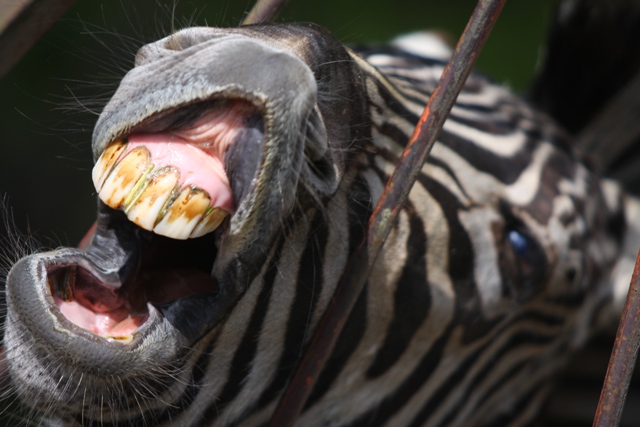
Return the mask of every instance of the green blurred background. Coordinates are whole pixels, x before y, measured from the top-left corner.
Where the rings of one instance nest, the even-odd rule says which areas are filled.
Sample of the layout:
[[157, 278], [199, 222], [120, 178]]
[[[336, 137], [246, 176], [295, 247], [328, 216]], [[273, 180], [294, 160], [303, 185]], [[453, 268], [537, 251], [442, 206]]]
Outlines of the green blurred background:
[[[95, 196], [90, 176], [92, 164], [90, 147], [91, 133], [97, 115], [122, 76], [131, 65], [134, 54], [141, 45], [189, 25], [235, 26], [253, 4], [253, 0], [182, 1], [177, 4], [149, 0], [112, 2], [80, 0], [36, 45], [0, 83], [0, 192], [13, 215], [18, 230], [37, 235], [45, 246], [76, 245], [95, 219]], [[383, 42], [399, 34], [422, 29], [445, 30], [456, 40], [462, 31], [475, 4], [475, 0], [367, 0], [291, 0], [279, 21], [311, 21], [327, 27], [345, 43]], [[549, 22], [557, 2], [553, 0], [508, 1], [476, 67], [517, 91], [524, 90], [535, 69]], [[6, 426], [23, 425], [24, 419], [5, 414]]]

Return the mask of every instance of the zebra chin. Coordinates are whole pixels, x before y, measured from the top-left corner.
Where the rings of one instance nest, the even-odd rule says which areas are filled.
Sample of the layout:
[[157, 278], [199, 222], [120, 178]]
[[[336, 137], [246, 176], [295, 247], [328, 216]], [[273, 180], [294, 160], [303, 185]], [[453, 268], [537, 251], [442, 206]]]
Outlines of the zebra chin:
[[[123, 387], [134, 387], [152, 371], [170, 373], [197, 344], [202, 335], [212, 330], [226, 312], [226, 308], [219, 303], [219, 288], [206, 269], [213, 257], [194, 256], [194, 251], [202, 251], [204, 245], [211, 246], [211, 236], [187, 242], [178, 242], [159, 236], [154, 236], [146, 246], [161, 262], [149, 263], [142, 260], [135, 280], [115, 286], [113, 274], [107, 265], [99, 259], [94, 248], [84, 251], [68, 248], [26, 257], [14, 266], [7, 283], [7, 297], [10, 302], [5, 339], [9, 368], [18, 392], [35, 407], [46, 412], [51, 402], [83, 402], [87, 387], [95, 391], [96, 398], [107, 398]], [[177, 242], [181, 245], [182, 259], [171, 262], [166, 257]], [[93, 414], [80, 406], [68, 405], [70, 411], [102, 417], [106, 414]], [[45, 381], [50, 393], [42, 395], [42, 383], [36, 387], [32, 379]], [[160, 390], [165, 382], [161, 380], [153, 389]], [[55, 387], [61, 381], [66, 382], [66, 387]], [[29, 363], [30, 369], [24, 369], [24, 363]], [[108, 257], [117, 258], [112, 252]], [[95, 236], [100, 236], [99, 227]]]
[[[180, 244], [182, 256], [168, 255], [175, 245], [170, 239], [149, 235], [146, 242], [139, 242], [127, 248], [124, 261], [120, 266], [108, 258], [118, 259], [117, 248], [120, 242], [104, 232], [102, 222], [92, 234], [97, 244], [91, 245], [87, 251], [65, 249], [26, 258], [19, 263], [12, 274], [12, 293], [17, 299], [16, 311], [20, 313], [36, 313], [48, 310], [56, 320], [50, 325], [41, 324], [41, 328], [61, 330], [66, 334], [61, 339], [74, 335], [81, 337], [88, 333], [102, 337], [107, 343], [120, 343], [135, 347], [162, 318], [170, 322], [186, 341], [190, 342], [198, 338], [209, 323], [220, 289], [209, 272], [216, 253], [210, 237], [188, 244]], [[20, 296], [19, 292], [29, 292], [33, 295]], [[109, 242], [112, 246], [106, 250], [104, 242]], [[190, 320], [193, 315], [201, 321]], [[209, 256], [197, 256], [206, 252]]]

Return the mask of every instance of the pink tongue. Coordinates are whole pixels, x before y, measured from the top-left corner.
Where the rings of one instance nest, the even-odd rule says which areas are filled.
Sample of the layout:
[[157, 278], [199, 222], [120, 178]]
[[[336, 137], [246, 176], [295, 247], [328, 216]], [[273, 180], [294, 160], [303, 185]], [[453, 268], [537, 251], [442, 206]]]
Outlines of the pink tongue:
[[131, 335], [147, 319], [148, 313], [132, 313], [131, 309], [125, 306], [121, 306], [113, 309], [100, 312], [96, 312], [89, 306], [82, 302], [74, 301], [67, 302], [62, 300], [54, 295], [55, 302], [64, 316], [73, 323], [82, 328], [101, 336], [111, 336], [113, 337]]
[[148, 301], [160, 303], [170, 302], [186, 296], [201, 293], [218, 291], [217, 283], [213, 280], [209, 274], [196, 270], [178, 269], [163, 269], [141, 272], [132, 291], [122, 296], [106, 287], [91, 285], [85, 286], [86, 280], [86, 274], [81, 270], [77, 273], [79, 279], [76, 283], [72, 301], [64, 301], [54, 294], [54, 300], [62, 313], [69, 321], [82, 328], [98, 335], [116, 337], [130, 335], [148, 319], [148, 313], [146, 305]]

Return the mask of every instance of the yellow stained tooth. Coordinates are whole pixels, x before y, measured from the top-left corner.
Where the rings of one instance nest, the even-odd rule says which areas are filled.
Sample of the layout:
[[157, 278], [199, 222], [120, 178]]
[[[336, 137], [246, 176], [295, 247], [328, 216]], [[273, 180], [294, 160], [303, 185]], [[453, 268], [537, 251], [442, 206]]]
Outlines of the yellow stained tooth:
[[196, 188], [188, 187], [183, 189], [179, 196], [168, 206], [164, 215], [159, 223], [154, 227], [153, 231], [158, 234], [176, 239], [184, 240], [190, 237], [191, 233], [207, 210], [210, 205], [210, 199], [206, 192]]
[[129, 219], [139, 226], [149, 231], [153, 230], [162, 209], [168, 199], [172, 194], [179, 180], [180, 174], [177, 170], [169, 167], [157, 170], [149, 177], [148, 181], [142, 190], [138, 190], [139, 193], [130, 204], [126, 205], [125, 211]]
[[122, 208], [127, 212], [131, 206], [138, 198], [149, 183], [150, 181], [150, 175], [154, 167], [154, 164], [150, 164], [146, 171], [145, 171], [143, 175], [133, 187], [129, 193], [124, 200]]
[[163, 207], [174, 192], [180, 178], [180, 172], [170, 167], [166, 167], [155, 171], [150, 176], [144, 186], [136, 191], [136, 195], [133, 199], [130, 204], [126, 205], [125, 211], [128, 217], [132, 222], [149, 231], [152, 231], [158, 220]]
[[146, 177], [153, 168], [153, 166], [150, 162], [150, 152], [144, 147], [137, 147], [127, 154], [113, 169], [105, 180], [103, 185], [99, 192], [99, 198], [107, 205], [115, 209], [122, 207], [124, 201], [136, 186], [141, 179], [146, 181]]
[[219, 208], [211, 207], [205, 215], [194, 229], [190, 237], [193, 238], [200, 237], [213, 231], [218, 228], [221, 223], [228, 214], [229, 213]]
[[95, 188], [98, 192], [101, 190], [105, 180], [111, 171], [120, 155], [127, 145], [121, 141], [118, 141], [108, 146], [97, 161], [92, 171], [92, 177]]

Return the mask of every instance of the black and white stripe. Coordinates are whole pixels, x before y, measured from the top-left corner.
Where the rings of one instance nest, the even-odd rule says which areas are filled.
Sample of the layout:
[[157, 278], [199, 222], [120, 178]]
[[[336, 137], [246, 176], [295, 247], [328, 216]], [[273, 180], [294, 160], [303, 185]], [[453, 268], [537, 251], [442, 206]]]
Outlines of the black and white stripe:
[[[606, 292], [593, 295], [585, 291], [598, 286], [591, 264], [605, 271], [615, 257], [616, 245], [592, 230], [613, 213], [606, 210], [598, 181], [574, 156], [563, 133], [504, 89], [481, 76], [471, 76], [417, 182], [380, 259], [301, 418], [298, 425], [391, 426], [524, 425], [535, 415], [547, 390], [548, 378], [558, 370], [577, 337], [588, 327]], [[253, 284], [219, 334], [212, 356], [213, 363], [197, 399], [183, 416], [196, 421], [189, 425], [264, 425], [338, 279], [348, 253], [359, 238], [365, 222], [443, 68], [443, 63], [389, 48], [360, 51], [376, 68], [353, 55], [365, 73], [372, 137], [366, 148], [369, 167], [352, 169], [324, 212], [306, 211], [271, 254], [263, 275]], [[537, 281], [526, 285], [536, 289], [509, 287], [507, 278], [505, 228], [513, 226], [525, 227], [544, 253]], [[613, 249], [595, 261], [585, 248], [606, 242]], [[234, 316], [242, 311], [252, 313], [244, 322]]]
[[[612, 295], [606, 283], [622, 243], [611, 219], [620, 218], [624, 205], [615, 185], [605, 184], [573, 153], [567, 136], [544, 115], [538, 114], [504, 88], [479, 75], [470, 76], [403, 209], [378, 261], [298, 422], [297, 426], [525, 426], [536, 414], [548, 389], [549, 379], [559, 370], [570, 351], [582, 343]], [[111, 418], [89, 422], [76, 409], [67, 415], [79, 425], [265, 426], [330, 297], [376, 203], [445, 65], [441, 58], [431, 59], [394, 47], [369, 47], [346, 51], [351, 59], [343, 64], [359, 69], [366, 111], [364, 141], [345, 141], [346, 166], [338, 190], [321, 206], [299, 203], [283, 226], [272, 248], [264, 248], [265, 262], [254, 267], [260, 271], [223, 322], [180, 359], [169, 376], [169, 387], [158, 387], [142, 398], [139, 389], [120, 397], [121, 407], [112, 408]], [[349, 90], [356, 83], [332, 81], [331, 75], [324, 81]], [[322, 85], [319, 99], [328, 109], [332, 101], [329, 96], [323, 101]], [[512, 238], [524, 239], [524, 247], [515, 247]]]

